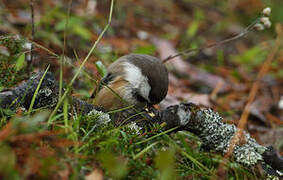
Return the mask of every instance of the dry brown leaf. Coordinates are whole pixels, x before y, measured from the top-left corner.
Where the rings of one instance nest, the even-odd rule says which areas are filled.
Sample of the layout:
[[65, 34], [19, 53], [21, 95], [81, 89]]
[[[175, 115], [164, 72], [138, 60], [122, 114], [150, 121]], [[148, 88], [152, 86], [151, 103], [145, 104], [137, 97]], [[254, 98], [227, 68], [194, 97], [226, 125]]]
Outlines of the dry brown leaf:
[[[223, 88], [219, 89], [220, 94], [229, 90], [230, 86], [222, 77], [211, 74], [206, 72], [199, 69], [193, 65], [187, 62], [183, 61], [181, 57], [179, 56], [172, 60], [167, 63], [174, 67], [177, 71], [183, 74], [189, 75], [190, 79], [194, 82], [201, 82], [207, 86], [213, 89], [215, 89], [217, 85], [217, 84], [221, 82]], [[177, 54], [177, 52], [173, 46], [169, 41], [162, 39], [157, 38], [159, 37], [151, 36], [151, 42], [156, 46], [159, 53], [160, 59], [164, 59], [171, 55]]]
[[103, 174], [101, 170], [95, 169], [91, 172], [91, 173], [85, 176], [85, 179], [88, 180], [103, 180]]

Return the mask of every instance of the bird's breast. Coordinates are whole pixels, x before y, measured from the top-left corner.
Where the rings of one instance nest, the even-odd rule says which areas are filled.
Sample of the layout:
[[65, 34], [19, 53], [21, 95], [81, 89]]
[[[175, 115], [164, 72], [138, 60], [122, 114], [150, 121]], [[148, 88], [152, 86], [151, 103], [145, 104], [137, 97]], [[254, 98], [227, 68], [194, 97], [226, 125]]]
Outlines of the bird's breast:
[[138, 103], [134, 96], [133, 95], [133, 88], [131, 84], [126, 80], [121, 77], [118, 77], [112, 82], [106, 86], [105, 86], [99, 91], [94, 100], [94, 104], [98, 106], [100, 106], [108, 110], [112, 110], [121, 108], [126, 107], [132, 105], [137, 105]]

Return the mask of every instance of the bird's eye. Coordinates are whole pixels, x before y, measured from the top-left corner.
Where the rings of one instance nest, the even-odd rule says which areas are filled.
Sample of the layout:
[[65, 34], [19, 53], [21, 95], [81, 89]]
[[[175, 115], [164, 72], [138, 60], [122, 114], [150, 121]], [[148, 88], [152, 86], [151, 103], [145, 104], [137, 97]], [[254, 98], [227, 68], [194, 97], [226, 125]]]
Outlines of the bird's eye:
[[112, 73], [108, 73], [103, 79], [102, 77], [101, 84], [102, 85], [106, 85], [111, 81], [114, 79], [114, 75]]
[[148, 100], [147, 101], [144, 97], [143, 98], [137, 90], [136, 89], [133, 93], [133, 95], [139, 102], [144, 103], [149, 103]]

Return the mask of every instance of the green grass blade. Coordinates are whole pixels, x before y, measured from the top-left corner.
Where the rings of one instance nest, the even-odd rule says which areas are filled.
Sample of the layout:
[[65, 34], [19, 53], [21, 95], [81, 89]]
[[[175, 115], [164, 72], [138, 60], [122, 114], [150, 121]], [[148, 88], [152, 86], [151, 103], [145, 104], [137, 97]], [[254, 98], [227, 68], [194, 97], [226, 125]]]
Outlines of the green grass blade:
[[153, 139], [168, 133], [173, 131], [177, 129], [178, 128], [180, 127], [175, 127], [173, 128], [172, 128], [166, 131], [160, 133], [149, 138], [142, 141], [136, 143], [137, 145], [140, 144], [147, 142]]
[[85, 64], [102, 38], [105, 33], [109, 27], [111, 22], [112, 14], [113, 12], [114, 0], [112, 0], [111, 3], [110, 11], [109, 16], [108, 24], [106, 25], [96, 41], [95, 42], [85, 59], [83, 61], [78, 70], [72, 79], [63, 95], [59, 100], [56, 106], [52, 112], [50, 116], [48, 121], [48, 125], [50, 125], [52, 122], [51, 123], [52, 115], [53, 117], [58, 110], [62, 103], [66, 97], [70, 90], [70, 88], [74, 82], [77, 78]]
[[146, 152], [158, 143], [160, 142], [156, 142], [148, 146], [140, 152], [133, 157], [134, 161], [135, 160], [140, 157]]
[[45, 76], [49, 69], [50, 65], [49, 64], [45, 71], [39, 82], [39, 83], [36, 89], [32, 98], [31, 103], [28, 110], [28, 114], [29, 116], [31, 112], [35, 101], [37, 95], [41, 85]]
[[114, 0], [111, 0], [111, 4], [110, 8], [109, 17], [107, 25], [106, 25], [96, 41], [95, 42], [85, 59], [83, 61], [78, 70], [71, 81], [70, 84], [71, 85], [73, 84], [77, 77], [80, 73], [82, 68], [83, 68], [84, 64], [86, 63], [90, 56], [93, 52], [96, 47], [102, 38], [105, 33], [108, 29], [111, 23], [112, 16], [113, 12]]

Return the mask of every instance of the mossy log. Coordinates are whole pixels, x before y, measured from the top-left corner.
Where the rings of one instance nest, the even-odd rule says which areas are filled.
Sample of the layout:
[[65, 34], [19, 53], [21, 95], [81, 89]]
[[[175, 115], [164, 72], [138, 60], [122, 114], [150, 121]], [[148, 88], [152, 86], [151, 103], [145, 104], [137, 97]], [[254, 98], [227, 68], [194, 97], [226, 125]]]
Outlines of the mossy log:
[[[127, 123], [133, 123], [140, 129], [144, 129], [150, 125], [155, 123], [162, 124], [165, 129], [175, 128], [180, 131], [183, 130], [192, 132], [199, 137], [202, 142], [203, 149], [221, 153], [226, 154], [231, 144], [231, 141], [237, 131], [237, 127], [234, 125], [223, 123], [223, 118], [216, 112], [210, 109], [200, 107], [192, 103], [181, 103], [181, 104], [170, 106], [163, 110], [157, 110], [153, 108], [140, 110], [132, 109], [127, 109], [118, 113], [112, 119], [117, 126]], [[277, 152], [271, 147], [265, 147], [257, 143], [255, 139], [251, 138], [247, 132], [243, 132], [243, 136], [246, 141], [237, 143], [233, 148], [232, 155], [236, 161], [246, 166], [254, 166], [261, 163], [268, 174], [282, 177], [283, 167], [283, 158], [279, 156]], [[20, 107], [23, 108], [28, 109], [32, 98], [43, 74], [41, 71], [32, 75], [30, 79], [11, 89], [8, 89], [0, 92], [0, 107], [3, 108], [15, 110]], [[44, 78], [35, 100], [33, 107], [36, 108], [51, 108], [55, 106], [58, 101], [58, 93], [59, 95], [58, 83], [52, 73], [48, 72]], [[98, 123], [97, 125], [104, 124], [111, 120], [106, 112], [101, 108], [74, 97], [70, 97], [71, 106], [70, 111], [77, 114], [88, 115], [94, 113], [104, 115]]]

